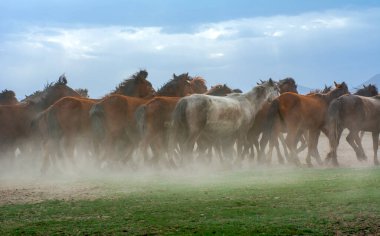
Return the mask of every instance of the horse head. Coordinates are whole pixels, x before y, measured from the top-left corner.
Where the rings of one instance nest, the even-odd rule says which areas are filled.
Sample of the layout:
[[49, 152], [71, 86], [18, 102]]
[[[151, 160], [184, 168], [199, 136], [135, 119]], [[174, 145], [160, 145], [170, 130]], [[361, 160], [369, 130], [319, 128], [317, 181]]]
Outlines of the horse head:
[[201, 93], [206, 93], [207, 91], [206, 81], [201, 77], [199, 76], [194, 77], [196, 78], [191, 79], [190, 86], [191, 84], [192, 89], [192, 93], [203, 94]]
[[14, 91], [5, 89], [0, 94], [0, 105], [13, 105], [18, 103], [18, 101], [17, 99]]
[[163, 86], [157, 91], [157, 95], [161, 96], [182, 97], [193, 93], [193, 90], [191, 84], [191, 79], [187, 72], [177, 76], [174, 72], [173, 75], [173, 79], [172, 79]]
[[60, 99], [60, 98], [68, 96], [80, 97], [80, 94], [68, 86], [67, 85], [67, 80], [65, 76], [66, 75], [61, 75], [58, 80], [58, 81], [54, 83], [50, 83], [46, 84], [44, 90], [35, 92], [31, 95], [26, 97], [23, 101], [24, 102], [35, 105], [35, 108], [41, 110], [45, 109]]
[[281, 80], [280, 79], [278, 83], [279, 91], [281, 94], [287, 92], [289, 92], [298, 93], [297, 89], [297, 85], [294, 79], [290, 77], [288, 77], [286, 78]]
[[216, 84], [218, 85], [212, 86], [210, 90], [206, 92], [207, 95], [222, 96], [226, 95], [233, 92], [226, 84], [222, 85], [220, 84]]
[[130, 78], [126, 79], [116, 87], [114, 91], [110, 93], [113, 94], [117, 94], [136, 97], [145, 98], [153, 97], [155, 93], [155, 91], [153, 88], [152, 84], [146, 79], [149, 73], [145, 70], [140, 70], [140, 71], [133, 74]]

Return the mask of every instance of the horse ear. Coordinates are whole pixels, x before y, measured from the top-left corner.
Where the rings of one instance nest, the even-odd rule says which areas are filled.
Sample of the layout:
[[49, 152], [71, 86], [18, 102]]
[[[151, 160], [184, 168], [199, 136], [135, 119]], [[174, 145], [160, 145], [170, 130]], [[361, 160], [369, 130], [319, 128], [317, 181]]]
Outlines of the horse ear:
[[174, 72], [173, 74], [173, 78], [177, 78], [176, 74]]
[[334, 80], [334, 84], [336, 88], [337, 86], [337, 84]]
[[261, 84], [257, 82], [257, 85], [259, 85]]

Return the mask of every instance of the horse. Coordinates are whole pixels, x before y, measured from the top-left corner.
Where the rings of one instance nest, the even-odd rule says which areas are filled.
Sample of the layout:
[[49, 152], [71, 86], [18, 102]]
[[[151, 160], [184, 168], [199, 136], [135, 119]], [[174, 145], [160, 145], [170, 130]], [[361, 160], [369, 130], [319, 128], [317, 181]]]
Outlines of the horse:
[[0, 105], [14, 105], [18, 103], [18, 101], [17, 99], [14, 91], [5, 89], [0, 94]]
[[[247, 137], [248, 141], [248, 145], [246, 148], [248, 153], [248, 149], [251, 149], [251, 159], [255, 158], [254, 157], [254, 147], [256, 148], [259, 162], [263, 160], [265, 146], [264, 143], [265, 137], [262, 138], [261, 147], [259, 141], [259, 137], [264, 131], [264, 127], [266, 127], [267, 117], [269, 109], [271, 102], [266, 102], [258, 112], [255, 117], [252, 127], [249, 129]], [[297, 85], [294, 79], [290, 77], [284, 78], [286, 79], [279, 80], [278, 85], [280, 93], [281, 94], [286, 92], [290, 92], [298, 94]], [[280, 163], [283, 163], [283, 157], [280, 150], [278, 141], [277, 137], [270, 143], [273, 144], [269, 148], [268, 158], [271, 159], [274, 146], [276, 149], [278, 158]], [[283, 142], [284, 151], [286, 156], [288, 155], [286, 147]], [[283, 136], [279, 136], [280, 140], [283, 140]]]
[[292, 160], [296, 165], [300, 165], [296, 150], [297, 141], [304, 131], [308, 131], [308, 150], [306, 159], [308, 166], [312, 166], [311, 159], [311, 155], [315, 158], [319, 165], [323, 165], [317, 149], [318, 139], [321, 131], [328, 133], [324, 126], [325, 124], [325, 118], [329, 104], [335, 99], [345, 94], [349, 93], [347, 86], [344, 82], [341, 84], [334, 83], [336, 88], [326, 94], [301, 95], [293, 93], [283, 93], [271, 103], [267, 117], [268, 123], [267, 122], [266, 132], [268, 132], [275, 137], [278, 137], [279, 129], [275, 127], [276, 121], [282, 125], [287, 130], [286, 144], [289, 149]]
[[31, 124], [36, 115], [48, 107], [60, 98], [67, 96], [81, 96], [66, 85], [67, 81], [65, 76], [61, 76], [57, 82], [53, 83], [47, 84], [43, 90], [26, 97], [22, 102], [14, 105], [4, 105], [0, 106], [0, 152], [3, 154], [9, 152], [13, 152], [18, 146], [22, 152], [24, 148], [25, 141], [30, 140], [37, 141], [32, 138], [34, 134]]
[[[136, 98], [128, 96], [112, 95], [105, 98], [99, 102], [93, 105], [89, 113], [92, 125], [93, 132], [98, 143], [102, 143], [105, 151], [100, 158], [104, 160], [105, 153], [115, 158], [117, 156], [123, 156], [123, 161], [128, 162], [131, 158], [134, 151], [138, 145], [140, 138], [135, 115], [134, 115], [137, 108], [150, 100], [147, 98]], [[192, 93], [191, 79], [187, 72], [178, 76], [173, 73], [173, 79], [168, 82], [155, 93], [155, 96], [166, 96], [175, 97], [184, 96]], [[124, 154], [113, 152], [119, 141], [121, 149], [126, 146], [127, 150], [123, 150]]]
[[247, 132], [253, 121], [255, 115], [267, 99], [273, 99], [278, 93], [276, 84], [271, 80], [255, 87], [247, 93], [241, 94], [234, 93], [223, 97], [219, 97], [201, 94], [196, 94], [182, 98], [178, 102], [173, 112], [171, 132], [169, 144], [170, 150], [170, 162], [175, 166], [174, 155], [174, 149], [178, 140], [181, 148], [182, 155], [190, 155], [193, 150], [195, 144], [200, 137], [205, 136], [208, 140], [213, 139], [217, 139], [228, 140], [230, 148], [237, 138], [239, 144], [245, 142]]
[[343, 129], [348, 128], [349, 133], [346, 139], [355, 152], [358, 160], [363, 160], [367, 159], [363, 149], [359, 135], [359, 131], [367, 131], [372, 133], [374, 157], [374, 165], [380, 165], [377, 156], [378, 144], [379, 140], [380, 126], [379, 120], [380, 114], [380, 94], [373, 97], [367, 97], [355, 95], [345, 95], [333, 101], [330, 105], [327, 112], [327, 126], [330, 131], [328, 137], [329, 138], [330, 150], [324, 162], [329, 163], [331, 160], [333, 165], [338, 166], [337, 155], [337, 148], [339, 144], [339, 140], [342, 133]]
[[[163, 153], [167, 153], [168, 145], [168, 130], [169, 130], [172, 113], [180, 97], [164, 97], [156, 97], [145, 104], [139, 107], [135, 114], [141, 136], [140, 150], [142, 150], [145, 162], [148, 160], [148, 147], [150, 146], [153, 154], [152, 163], [157, 165], [157, 163], [163, 155]], [[204, 94], [216, 96], [224, 96], [232, 92], [232, 91], [226, 84], [222, 85], [218, 84], [213, 86]], [[200, 147], [198, 148], [204, 151], [208, 147]]]
[[191, 78], [190, 83], [190, 85], [192, 89], [192, 94], [196, 93], [198, 94], [207, 92], [207, 87], [205, 82], [206, 82], [201, 76], [197, 76], [193, 78]]
[[[77, 146], [79, 139], [94, 155], [98, 151], [92, 136], [91, 122], [89, 114], [91, 107], [97, 102], [101, 101], [101, 99], [90, 99], [86, 97], [64, 97], [40, 114], [35, 120], [40, 128], [43, 137], [44, 145], [44, 162], [41, 171], [45, 173], [50, 164], [50, 156], [54, 162], [55, 160], [55, 156], [62, 157], [64, 152], [71, 161], [73, 161], [74, 154], [74, 150]], [[152, 97], [155, 92], [150, 82], [146, 80], [148, 73], [144, 70], [140, 70], [119, 84], [110, 94], [119, 94], [123, 93], [143, 98], [147, 98]], [[60, 143], [64, 144], [63, 151]]]
[[315, 89], [310, 91], [307, 95], [318, 94], [318, 93], [321, 94], [325, 94], [331, 91], [332, 90], [332, 86], [328, 86], [325, 84], [323, 89]]
[[377, 85], [368, 84], [370, 85], [363, 85], [363, 88], [358, 89], [354, 94], [355, 95], [357, 95], [367, 97], [372, 97], [378, 95], [378, 90], [376, 86]]

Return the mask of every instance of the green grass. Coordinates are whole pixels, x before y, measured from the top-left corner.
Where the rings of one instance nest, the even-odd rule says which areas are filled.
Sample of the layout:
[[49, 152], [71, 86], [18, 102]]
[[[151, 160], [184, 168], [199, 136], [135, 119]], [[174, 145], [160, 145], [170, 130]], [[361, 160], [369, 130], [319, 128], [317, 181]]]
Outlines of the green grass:
[[254, 234], [272, 235], [285, 234], [297, 235], [366, 234], [380, 234], [380, 168], [362, 168], [360, 169], [291, 169], [236, 171], [189, 177], [162, 176], [139, 179], [138, 177], [123, 181], [103, 180], [98, 184], [107, 190], [109, 197], [92, 200], [50, 201], [34, 204], [0, 205], [0, 235], [59, 235], [63, 234], [76, 235], [112, 235], [125, 234], [129, 235], [172, 234], [215, 234], [219, 235]]

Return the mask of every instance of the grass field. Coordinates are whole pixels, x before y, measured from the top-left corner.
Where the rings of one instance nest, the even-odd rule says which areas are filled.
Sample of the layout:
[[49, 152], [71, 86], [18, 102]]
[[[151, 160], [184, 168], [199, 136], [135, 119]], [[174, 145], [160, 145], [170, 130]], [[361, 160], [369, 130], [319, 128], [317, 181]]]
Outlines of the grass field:
[[[70, 179], [62, 181], [50, 180], [50, 188], [57, 193], [51, 198], [43, 198], [36, 202], [28, 201], [28, 195], [38, 194], [38, 190], [22, 192], [25, 198], [15, 202], [3, 203], [0, 207], [0, 235], [43, 235], [66, 234], [74, 235], [115, 234], [149, 235], [154, 234], [224, 234], [228, 235], [245, 234], [311, 234], [315, 235], [348, 234], [380, 234], [380, 168], [299, 169], [300, 168], [279, 168], [263, 169], [202, 172], [196, 173], [189, 171], [185, 173], [181, 171], [169, 173], [140, 173], [128, 175], [116, 175], [112, 177], [83, 178], [79, 181]], [[78, 196], [73, 192], [85, 188], [86, 192], [94, 193], [83, 197]]]

